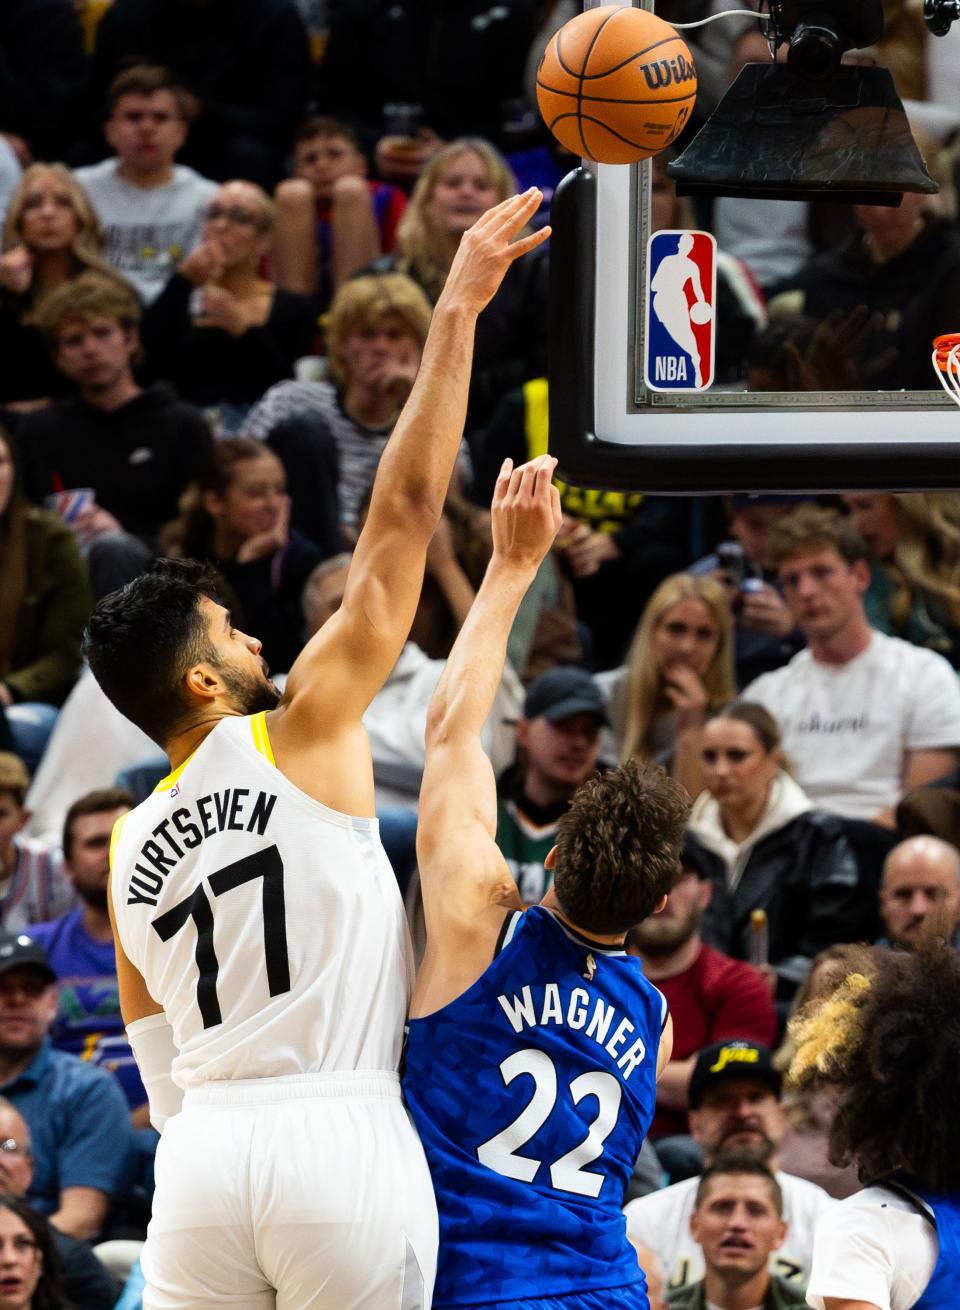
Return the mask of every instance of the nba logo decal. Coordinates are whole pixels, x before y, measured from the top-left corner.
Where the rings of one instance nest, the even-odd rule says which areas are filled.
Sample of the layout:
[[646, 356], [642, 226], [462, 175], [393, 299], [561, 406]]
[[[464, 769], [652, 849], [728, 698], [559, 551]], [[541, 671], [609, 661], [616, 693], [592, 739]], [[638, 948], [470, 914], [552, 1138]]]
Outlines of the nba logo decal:
[[671, 230], [654, 232], [648, 240], [645, 327], [645, 354], [644, 367], [646, 386], [655, 391], [701, 391], [711, 386], [714, 374], [716, 275], [716, 241], [708, 232]]

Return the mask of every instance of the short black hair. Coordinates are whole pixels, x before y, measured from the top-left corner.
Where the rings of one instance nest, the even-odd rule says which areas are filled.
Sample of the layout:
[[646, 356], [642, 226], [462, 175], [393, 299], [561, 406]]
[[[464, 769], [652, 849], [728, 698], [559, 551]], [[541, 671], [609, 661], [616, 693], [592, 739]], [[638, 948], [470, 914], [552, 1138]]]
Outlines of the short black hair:
[[685, 790], [658, 765], [629, 762], [593, 777], [579, 787], [567, 812], [560, 818], [554, 874], [555, 893], [564, 913], [579, 927], [588, 932], [607, 935], [625, 932], [647, 917], [677, 880], [683, 831], [691, 806]]
[[100, 687], [117, 709], [162, 747], [188, 708], [181, 685], [188, 667], [202, 659], [217, 660], [200, 609], [201, 598], [218, 599], [219, 579], [209, 566], [198, 562], [161, 559], [146, 573], [98, 602], [85, 630], [83, 652]]
[[745, 1175], [763, 1178], [768, 1184], [776, 1213], [781, 1219], [783, 1215], [783, 1196], [781, 1187], [775, 1175], [767, 1165], [753, 1157], [732, 1153], [725, 1153], [720, 1155], [704, 1169], [699, 1179], [695, 1200], [695, 1208], [699, 1207], [711, 1180], [717, 1177], [724, 1177], [734, 1175]]

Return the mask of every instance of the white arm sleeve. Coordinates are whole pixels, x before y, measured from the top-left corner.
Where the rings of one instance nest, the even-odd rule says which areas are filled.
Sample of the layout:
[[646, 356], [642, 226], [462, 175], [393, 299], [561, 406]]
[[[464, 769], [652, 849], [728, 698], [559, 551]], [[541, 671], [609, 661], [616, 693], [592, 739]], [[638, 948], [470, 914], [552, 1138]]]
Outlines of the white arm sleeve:
[[149, 1015], [126, 1026], [126, 1031], [148, 1098], [151, 1125], [161, 1134], [167, 1120], [179, 1112], [184, 1092], [173, 1082], [171, 1073], [172, 1063], [178, 1052], [173, 1039], [172, 1030], [164, 1014]]

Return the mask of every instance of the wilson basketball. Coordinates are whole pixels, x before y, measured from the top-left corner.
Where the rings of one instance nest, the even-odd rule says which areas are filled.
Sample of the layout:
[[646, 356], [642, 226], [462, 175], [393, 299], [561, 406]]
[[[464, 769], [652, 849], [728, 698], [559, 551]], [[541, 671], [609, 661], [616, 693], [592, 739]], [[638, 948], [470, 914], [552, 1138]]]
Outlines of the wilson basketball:
[[647, 10], [610, 5], [591, 9], [569, 21], [551, 38], [537, 72], [537, 99], [544, 121], [557, 140], [573, 153], [603, 163], [628, 164], [650, 157], [670, 144], [677, 137], [692, 112], [697, 90], [696, 71], [687, 45], [670, 25]]

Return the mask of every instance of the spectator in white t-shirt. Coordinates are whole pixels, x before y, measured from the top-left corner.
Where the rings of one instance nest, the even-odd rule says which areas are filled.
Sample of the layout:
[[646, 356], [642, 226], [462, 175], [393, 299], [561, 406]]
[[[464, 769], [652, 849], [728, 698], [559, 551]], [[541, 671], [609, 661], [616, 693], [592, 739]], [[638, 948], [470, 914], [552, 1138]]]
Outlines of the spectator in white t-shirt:
[[[778, 1170], [777, 1150], [788, 1128], [780, 1097], [781, 1078], [766, 1047], [744, 1039], [732, 1039], [703, 1048], [696, 1062], [688, 1087], [690, 1133], [702, 1149], [706, 1166], [723, 1154], [735, 1153], [765, 1163], [775, 1175], [783, 1196], [783, 1219], [789, 1228], [784, 1245], [771, 1256], [770, 1270], [780, 1278], [801, 1287], [809, 1274], [815, 1224], [835, 1203], [818, 1185]], [[705, 1273], [703, 1254], [690, 1229], [700, 1177], [692, 1177], [630, 1202], [625, 1208], [628, 1235], [634, 1244], [647, 1246], [663, 1264], [671, 1290], [700, 1281]]]
[[109, 87], [104, 135], [116, 154], [101, 163], [75, 170], [75, 176], [85, 188], [104, 226], [107, 260], [131, 282], [147, 305], [158, 296], [180, 261], [199, 241], [204, 211], [218, 189], [216, 184], [188, 167], [174, 162], [189, 133], [191, 99], [166, 68], [139, 64], [121, 73]]
[[807, 1303], [816, 1310], [945, 1310], [960, 1305], [960, 1118], [956, 1111], [957, 1070], [960, 1065], [960, 959], [954, 951], [920, 952], [865, 951], [860, 968], [845, 977], [825, 1002], [801, 1018], [794, 1029], [796, 1051], [790, 1070], [791, 1080], [800, 1087], [831, 1085], [840, 1098], [830, 1137], [831, 1158], [837, 1163], [855, 1161], [865, 1188], [837, 1204], [816, 1229]]
[[870, 579], [865, 546], [850, 524], [833, 511], [806, 505], [778, 523], [769, 542], [784, 596], [809, 644], [784, 667], [760, 676], [743, 691], [743, 699], [762, 704], [779, 720], [785, 750], [797, 781], [816, 806], [852, 818], [893, 825], [893, 812], [903, 794], [948, 772], [955, 766], [960, 745], [960, 682], [944, 657], [870, 628], [862, 600]]

